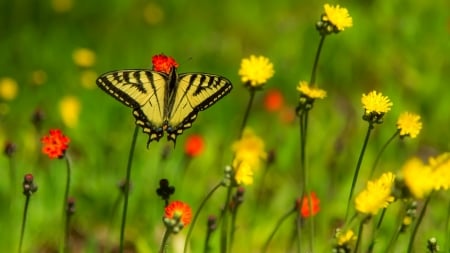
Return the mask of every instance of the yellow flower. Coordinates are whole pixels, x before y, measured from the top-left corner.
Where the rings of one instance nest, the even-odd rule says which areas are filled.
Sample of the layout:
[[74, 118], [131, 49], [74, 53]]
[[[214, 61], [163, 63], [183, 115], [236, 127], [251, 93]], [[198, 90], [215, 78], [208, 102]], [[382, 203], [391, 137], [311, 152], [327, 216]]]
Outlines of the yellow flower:
[[391, 194], [394, 181], [395, 177], [393, 173], [388, 172], [383, 174], [382, 174], [380, 178], [376, 180], [368, 182], [366, 187], [355, 199], [355, 206], [357, 211], [364, 214], [376, 215], [380, 208], [386, 208], [390, 203], [394, 201], [394, 198]]
[[433, 185], [434, 190], [438, 190], [442, 189], [447, 190], [450, 186], [450, 153], [446, 152], [435, 157], [431, 157], [429, 160], [429, 165], [433, 171]]
[[328, 5], [330, 4], [325, 4], [324, 7], [325, 15], [323, 15], [322, 20], [330, 23], [337, 28], [338, 31], [342, 31], [346, 28], [352, 27], [353, 23], [352, 24], [352, 19], [349, 14], [347, 9], [346, 8], [342, 8], [338, 5], [334, 6]]
[[344, 233], [343, 231], [339, 231], [336, 236], [337, 238], [337, 244], [340, 246], [346, 245], [350, 245], [354, 243], [356, 241], [357, 237], [352, 230], [348, 230]]
[[242, 184], [252, 184], [253, 180], [253, 173], [260, 168], [262, 162], [267, 158], [267, 154], [264, 149], [264, 144], [263, 140], [254, 134], [252, 130], [246, 129], [243, 134], [242, 138], [238, 141], [237, 141], [232, 145], [232, 149], [234, 153], [234, 159], [232, 165], [235, 172], [235, 178], [237, 183]]
[[410, 192], [416, 199], [421, 199], [427, 195], [432, 191], [434, 184], [433, 175], [431, 167], [424, 164], [422, 160], [416, 157], [413, 157], [406, 162], [401, 169], [404, 181]]
[[297, 90], [302, 94], [310, 98], [311, 99], [322, 99], [326, 97], [326, 91], [318, 88], [316, 87], [310, 87], [308, 83], [305, 81], [300, 81], [298, 87], [297, 85]]
[[249, 85], [252, 87], [257, 87], [261, 86], [267, 82], [267, 80], [271, 78], [274, 74], [273, 64], [271, 63], [269, 59], [263, 56], [257, 56], [252, 55], [248, 58], [244, 58], [241, 62], [241, 66], [238, 73], [241, 77], [241, 80], [244, 84]]
[[95, 53], [91, 50], [86, 48], [79, 48], [74, 51], [72, 56], [75, 63], [77, 65], [81, 67], [86, 67], [84, 68], [92, 67], [95, 63], [96, 57]]
[[415, 138], [419, 133], [422, 127], [422, 123], [420, 120], [420, 116], [416, 114], [407, 112], [403, 112], [400, 116], [397, 122], [397, 127], [400, 131], [400, 136], [410, 136], [411, 138]]
[[18, 91], [18, 86], [17, 82], [13, 79], [8, 77], [5, 77], [0, 79], [0, 98], [4, 100], [8, 100], [9, 101], [14, 99], [15, 98], [16, 98]]
[[81, 104], [77, 97], [71, 96], [65, 96], [60, 102], [59, 107], [62, 120], [66, 126], [73, 128], [77, 126], [80, 112], [81, 110]]
[[373, 91], [368, 94], [363, 94], [362, 97], [361, 101], [365, 110], [365, 114], [367, 115], [372, 113], [381, 114], [388, 112], [393, 104], [389, 99], [387, 96], [384, 96], [380, 93], [375, 92], [377, 91]]

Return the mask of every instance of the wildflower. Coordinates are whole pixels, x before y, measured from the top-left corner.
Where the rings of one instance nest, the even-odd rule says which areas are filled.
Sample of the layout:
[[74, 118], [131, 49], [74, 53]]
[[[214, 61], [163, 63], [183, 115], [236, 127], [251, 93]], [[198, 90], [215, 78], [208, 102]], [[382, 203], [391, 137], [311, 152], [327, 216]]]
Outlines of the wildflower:
[[169, 56], [167, 56], [163, 54], [159, 54], [152, 57], [152, 63], [154, 72], [155, 71], [162, 72], [168, 74], [169, 74], [172, 68], [178, 68], [179, 65], [178, 64], [175, 60], [175, 59]]
[[316, 24], [316, 28], [320, 31], [321, 34], [325, 34], [338, 33], [346, 28], [352, 27], [353, 23], [352, 18], [349, 14], [347, 8], [342, 8], [338, 5], [334, 6], [328, 4], [324, 4], [324, 14], [322, 14], [321, 20]]
[[409, 191], [413, 196], [413, 197], [417, 199], [421, 199], [430, 193], [433, 189], [434, 183], [432, 170], [430, 166], [425, 165], [423, 161], [417, 157], [413, 157], [406, 162], [401, 169], [403, 177], [404, 182], [407, 187]]
[[6, 100], [9, 101], [15, 99], [18, 93], [18, 86], [17, 82], [13, 79], [8, 77], [5, 77], [0, 79], [0, 99]]
[[341, 231], [343, 230], [338, 230], [336, 233], [337, 243], [339, 246], [350, 245], [354, 243], [356, 241], [357, 237], [352, 230], [348, 230], [345, 232]]
[[238, 184], [243, 184], [247, 185], [253, 183], [253, 173], [260, 168], [261, 162], [267, 158], [267, 154], [264, 149], [264, 142], [249, 129], [245, 129], [242, 138], [238, 141], [237, 141], [232, 145], [232, 149], [235, 155], [235, 157], [232, 164], [235, 171], [235, 179]]
[[81, 110], [81, 106], [80, 102], [77, 97], [73, 96], [66, 96], [60, 101], [59, 106], [60, 113], [63, 121], [65, 125], [71, 128], [77, 127], [78, 123], [79, 115]]
[[85, 48], [78, 48], [73, 52], [72, 56], [74, 63], [80, 67], [88, 68], [93, 66], [94, 65], [96, 60], [96, 56], [94, 52], [92, 50]]
[[326, 97], [326, 91], [318, 88], [316, 87], [310, 87], [308, 83], [305, 81], [300, 81], [298, 87], [297, 85], [297, 90], [300, 92], [301, 96], [304, 96], [310, 99], [322, 99]]
[[192, 211], [189, 205], [183, 202], [179, 201], [172, 201], [165, 209], [164, 222], [168, 228], [171, 228], [172, 233], [176, 233], [179, 232], [182, 228], [186, 226], [191, 222], [192, 216]]
[[420, 116], [416, 114], [407, 112], [403, 112], [398, 119], [397, 123], [397, 127], [400, 131], [400, 137], [409, 136], [414, 139], [419, 133], [422, 127], [422, 123], [420, 120]]
[[204, 140], [202, 136], [200, 135], [189, 135], [186, 141], [185, 148], [185, 154], [189, 156], [190, 157], [194, 157], [199, 155], [203, 152], [204, 148]]
[[61, 130], [57, 129], [53, 129], [49, 131], [49, 135], [41, 138], [41, 141], [43, 145], [42, 151], [43, 153], [48, 155], [51, 159], [64, 157], [65, 151], [67, 150], [70, 139], [62, 134]]
[[[320, 202], [319, 197], [318, 199], [315, 193], [316, 192], [311, 192], [309, 198], [306, 196], [303, 197], [303, 201], [301, 198], [297, 199], [296, 204], [297, 210], [299, 210], [302, 217], [306, 218], [310, 216], [315, 216], [320, 210], [320, 205], [319, 207]], [[311, 212], [310, 210], [310, 206], [312, 207]], [[300, 206], [301, 203], [301, 208]]]
[[276, 89], [272, 89], [267, 92], [265, 97], [264, 98], [264, 105], [265, 109], [269, 112], [273, 112], [278, 111], [283, 107], [283, 96], [280, 90]]
[[260, 87], [266, 83], [268, 79], [270, 79], [274, 74], [273, 64], [271, 63], [269, 59], [263, 56], [258, 56], [252, 55], [248, 58], [242, 59], [240, 68], [238, 73], [241, 77], [241, 81], [247, 86], [255, 88]]
[[432, 168], [433, 172], [433, 180], [434, 184], [433, 186], [434, 190], [438, 190], [442, 189], [447, 190], [450, 186], [450, 153], [448, 152], [447, 152], [434, 157], [429, 158], [429, 166]]
[[371, 215], [376, 215], [379, 209], [388, 207], [389, 203], [394, 202], [394, 197], [391, 195], [395, 177], [393, 173], [387, 172], [382, 175], [379, 179], [373, 181], [369, 181], [365, 189], [355, 198], [355, 202], [356, 210], [361, 213]]
[[363, 105], [364, 110], [365, 110], [363, 119], [372, 123], [382, 123], [382, 119], [385, 113], [388, 112], [393, 104], [386, 95], [385, 97], [380, 93], [375, 92], [377, 91], [373, 91], [367, 94], [363, 94], [361, 101]]
[[30, 196], [38, 190], [37, 184], [36, 186], [34, 183], [34, 178], [32, 174], [30, 173], [26, 174], [25, 174], [23, 182], [23, 194], [26, 196]]

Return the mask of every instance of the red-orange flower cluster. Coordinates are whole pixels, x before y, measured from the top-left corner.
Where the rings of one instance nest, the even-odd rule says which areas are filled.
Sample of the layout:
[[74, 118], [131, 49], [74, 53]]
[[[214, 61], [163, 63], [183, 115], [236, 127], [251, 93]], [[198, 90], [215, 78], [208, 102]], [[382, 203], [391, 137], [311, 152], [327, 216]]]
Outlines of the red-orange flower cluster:
[[278, 111], [282, 108], [284, 103], [283, 98], [283, 96], [280, 90], [276, 89], [270, 89], [266, 94], [264, 98], [264, 105], [265, 109], [269, 112], [273, 112]]
[[159, 54], [152, 57], [152, 63], [154, 72], [155, 71], [162, 72], [168, 74], [169, 74], [172, 68], [176, 68], [178, 67], [178, 63], [175, 60], [175, 59], [169, 56], [167, 56], [163, 54]]
[[165, 217], [169, 219], [173, 219], [176, 217], [180, 217], [180, 220], [183, 225], [184, 226], [188, 225], [191, 221], [192, 217], [192, 211], [189, 205], [183, 202], [179, 201], [172, 201], [165, 209]]
[[41, 141], [43, 145], [42, 150], [43, 153], [47, 155], [52, 159], [56, 158], [60, 158], [64, 157], [65, 151], [67, 150], [70, 139], [62, 134], [61, 130], [57, 129], [51, 129], [48, 136], [41, 137]]
[[203, 152], [204, 148], [204, 140], [202, 136], [201, 135], [197, 135], [193, 134], [195, 135], [191, 135], [187, 138], [185, 146], [185, 154], [189, 156], [190, 157], [194, 157], [199, 155]]
[[[320, 205], [319, 207], [320, 202], [315, 193], [316, 192], [311, 192], [309, 198], [306, 196], [303, 197], [303, 201], [299, 198], [296, 203], [297, 208], [300, 212], [301, 216], [305, 218], [316, 215], [320, 210]], [[310, 205], [312, 209], [310, 212]], [[311, 205], [309, 201], [309, 200], [311, 200]], [[299, 206], [301, 203], [301, 209]]]

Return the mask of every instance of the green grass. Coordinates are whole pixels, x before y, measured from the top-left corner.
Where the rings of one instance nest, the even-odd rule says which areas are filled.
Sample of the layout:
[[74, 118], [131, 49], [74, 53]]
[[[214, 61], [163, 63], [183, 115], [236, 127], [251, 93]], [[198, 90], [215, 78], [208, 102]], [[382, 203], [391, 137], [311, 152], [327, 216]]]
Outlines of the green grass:
[[[161, 150], [167, 145], [165, 138], [146, 149], [147, 136], [139, 133], [132, 174], [133, 188], [131, 194], [126, 236], [143, 252], [156, 252], [164, 229], [162, 221], [163, 203], [155, 193], [160, 178], [165, 177], [176, 187], [175, 199], [186, 201], [195, 209], [206, 194], [222, 178], [224, 166], [230, 163], [232, 158], [230, 147], [237, 135], [249, 94], [241, 84], [237, 73], [241, 59], [251, 54], [266, 55], [274, 64], [276, 73], [262, 92], [258, 92], [248, 124], [264, 139], [267, 149], [276, 151], [276, 162], [271, 168], [265, 182], [264, 210], [255, 207], [255, 194], [261, 174], [256, 176], [255, 184], [247, 188], [246, 199], [239, 213], [235, 252], [258, 252], [273, 228], [277, 219], [289, 209], [300, 194], [298, 125], [281, 123], [279, 115], [266, 112], [262, 106], [263, 96], [268, 88], [281, 89], [287, 106], [296, 107], [298, 96], [295, 88], [300, 80], [308, 81], [319, 37], [314, 27], [322, 11], [322, 3], [290, 1], [229, 1], [218, 4], [209, 0], [151, 2], [163, 12], [163, 20], [150, 25], [143, 16], [149, 1], [108, 1], [74, 1], [73, 7], [66, 13], [55, 13], [49, 1], [4, 1], [0, 3], [0, 77], [12, 77], [19, 85], [18, 97], [11, 101], [0, 100], [1, 108], [8, 108], [0, 117], [0, 144], [10, 140], [19, 146], [14, 157], [16, 173], [15, 183], [10, 183], [8, 161], [5, 155], [0, 161], [0, 246], [3, 252], [14, 252], [17, 248], [24, 200], [20, 188], [22, 177], [26, 172], [33, 172], [39, 190], [31, 199], [24, 243], [25, 252], [35, 252], [47, 245], [58, 246], [62, 236], [61, 204], [65, 179], [65, 165], [63, 161], [49, 161], [40, 151], [39, 138], [51, 128], [61, 128], [72, 140], [68, 151], [74, 160], [71, 194], [78, 201], [72, 225], [80, 234], [80, 244], [86, 252], [98, 252], [98, 244], [118, 245], [120, 206], [113, 220], [110, 213], [119, 192], [116, 185], [125, 175], [125, 168], [134, 125], [131, 111], [97, 88], [87, 89], [80, 85], [82, 70], [71, 60], [74, 50], [83, 46], [96, 52], [96, 63], [91, 69], [100, 74], [110, 70], [130, 68], [151, 68], [151, 55], [162, 53], [173, 56], [180, 64], [179, 72], [197, 71], [220, 74], [230, 79], [234, 85], [233, 91], [216, 105], [200, 114], [192, 128], [179, 137], [166, 162], [160, 163]], [[447, 1], [398, 1], [367, 1], [343, 4], [353, 17], [354, 27], [326, 39], [319, 65], [317, 83], [329, 93], [325, 100], [316, 102], [310, 117], [307, 158], [310, 169], [310, 186], [321, 199], [321, 211], [316, 219], [316, 252], [328, 251], [332, 245], [331, 236], [336, 223], [343, 218], [352, 176], [367, 125], [362, 119], [361, 94], [375, 89], [388, 96], [394, 103], [383, 124], [375, 128], [363, 164], [360, 178], [365, 178], [378, 151], [395, 130], [395, 121], [402, 111], [412, 111], [421, 115], [424, 126], [418, 138], [392, 143], [380, 164], [381, 169], [397, 171], [410, 156], [441, 153], [450, 149], [449, 117], [448, 112], [450, 95], [447, 91], [450, 47], [448, 41], [450, 30]], [[449, 199], [448, 192], [442, 192], [431, 202], [418, 238], [417, 251], [422, 251], [428, 237], [436, 236], [443, 247], [446, 238], [445, 223]], [[226, 191], [222, 188], [208, 203], [194, 231], [191, 252], [202, 250], [207, 216], [220, 213]], [[205, 136], [207, 146], [204, 155], [194, 159], [186, 173], [180, 173], [186, 135], [199, 133]], [[77, 128], [69, 128], [63, 124], [58, 106], [60, 99], [67, 95], [77, 96], [82, 107]], [[388, 212], [375, 252], [384, 248], [394, 228], [397, 203]], [[283, 225], [270, 246], [275, 251], [285, 250], [294, 224]], [[42, 132], [36, 133], [29, 119], [36, 108], [40, 108], [46, 113]], [[46, 82], [39, 86], [32, 84], [32, 72], [40, 69], [46, 73]], [[214, 253], [219, 251], [219, 233], [213, 235]], [[356, 193], [365, 183], [359, 180]], [[407, 243], [405, 235], [397, 244]], [[177, 234], [172, 241], [183, 236]]]

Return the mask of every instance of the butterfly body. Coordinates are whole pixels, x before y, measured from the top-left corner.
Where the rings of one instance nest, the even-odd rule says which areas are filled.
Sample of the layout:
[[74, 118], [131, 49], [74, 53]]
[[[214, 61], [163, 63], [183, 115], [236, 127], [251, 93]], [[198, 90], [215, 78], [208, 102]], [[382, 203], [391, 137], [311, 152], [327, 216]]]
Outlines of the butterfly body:
[[127, 106], [133, 108], [133, 116], [135, 117], [137, 125], [143, 128], [143, 132], [149, 135], [148, 145], [153, 140], [159, 141], [166, 131], [167, 138], [175, 143], [176, 137], [182, 133], [186, 129], [191, 127], [196, 118], [199, 111], [204, 110], [212, 105], [231, 91], [232, 85], [230, 81], [224, 77], [216, 75], [201, 73], [191, 73], [177, 74], [176, 69], [172, 68], [169, 74], [160, 72], [142, 69], [113, 71], [101, 75], [97, 80], [97, 85], [103, 90]]

